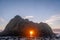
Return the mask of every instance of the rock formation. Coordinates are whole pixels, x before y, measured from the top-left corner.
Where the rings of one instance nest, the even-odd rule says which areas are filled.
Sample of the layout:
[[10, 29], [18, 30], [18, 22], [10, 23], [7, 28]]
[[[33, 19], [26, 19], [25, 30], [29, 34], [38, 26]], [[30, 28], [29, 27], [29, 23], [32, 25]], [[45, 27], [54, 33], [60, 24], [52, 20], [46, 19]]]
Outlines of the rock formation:
[[13, 19], [12, 18], [8, 24], [7, 24], [5, 29], [3, 29], [5, 30], [0, 33], [0, 36], [14, 36], [27, 37], [25, 36], [29, 34], [27, 34], [28, 30], [30, 30], [34, 29], [35, 30], [37, 35], [39, 36], [37, 37], [51, 37], [53, 35], [53, 31], [52, 30], [48, 24], [42, 22], [40, 23], [35, 23], [31, 21], [27, 20], [29, 19], [24, 19], [18, 15], [16, 15]]

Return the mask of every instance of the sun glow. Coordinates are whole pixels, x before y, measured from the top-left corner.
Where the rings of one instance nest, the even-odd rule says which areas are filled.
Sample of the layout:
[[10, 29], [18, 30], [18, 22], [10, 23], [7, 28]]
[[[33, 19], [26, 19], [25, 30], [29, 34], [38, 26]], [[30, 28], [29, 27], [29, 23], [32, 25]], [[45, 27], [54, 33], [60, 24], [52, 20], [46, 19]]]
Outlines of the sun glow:
[[33, 37], [34, 33], [34, 31], [30, 31], [30, 37]]
[[38, 37], [39, 36], [39, 32], [36, 28], [30, 27], [28, 28], [27, 28], [24, 30], [26, 37]]

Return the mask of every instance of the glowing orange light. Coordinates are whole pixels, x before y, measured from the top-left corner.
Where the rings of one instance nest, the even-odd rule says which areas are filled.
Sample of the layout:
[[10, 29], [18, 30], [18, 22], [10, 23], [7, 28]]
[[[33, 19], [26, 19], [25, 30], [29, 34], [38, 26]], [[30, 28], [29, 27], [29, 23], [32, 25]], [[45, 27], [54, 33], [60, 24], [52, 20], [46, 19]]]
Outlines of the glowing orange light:
[[30, 37], [33, 37], [34, 32], [32, 31], [30, 31]]
[[33, 31], [30, 31], [31, 36], [33, 33]]

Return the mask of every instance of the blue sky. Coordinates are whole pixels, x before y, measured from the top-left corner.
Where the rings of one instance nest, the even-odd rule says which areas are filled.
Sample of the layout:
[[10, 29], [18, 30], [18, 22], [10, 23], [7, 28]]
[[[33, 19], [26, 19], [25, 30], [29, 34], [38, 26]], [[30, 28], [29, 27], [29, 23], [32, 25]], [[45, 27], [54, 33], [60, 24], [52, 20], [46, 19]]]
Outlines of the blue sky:
[[58, 0], [0, 0], [0, 29], [4, 28], [9, 21], [16, 15], [20, 15], [22, 18], [26, 18], [30, 20], [30, 21], [37, 22], [38, 22], [38, 23], [42, 21], [42, 22], [46, 22], [47, 23], [53, 28], [60, 28], [60, 1]]

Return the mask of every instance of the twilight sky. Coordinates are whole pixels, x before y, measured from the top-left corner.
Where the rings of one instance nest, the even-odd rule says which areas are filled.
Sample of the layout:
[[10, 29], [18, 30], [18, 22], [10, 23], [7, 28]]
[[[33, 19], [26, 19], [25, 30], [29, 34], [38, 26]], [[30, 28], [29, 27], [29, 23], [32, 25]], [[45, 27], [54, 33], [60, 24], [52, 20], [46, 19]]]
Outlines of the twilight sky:
[[60, 1], [58, 0], [0, 0], [0, 30], [3, 30], [8, 22], [16, 15], [20, 15], [22, 18], [26, 19], [26, 18], [30, 20], [31, 21], [39, 23], [39, 22], [43, 22], [48, 23], [51, 27], [53, 29], [60, 29]]

